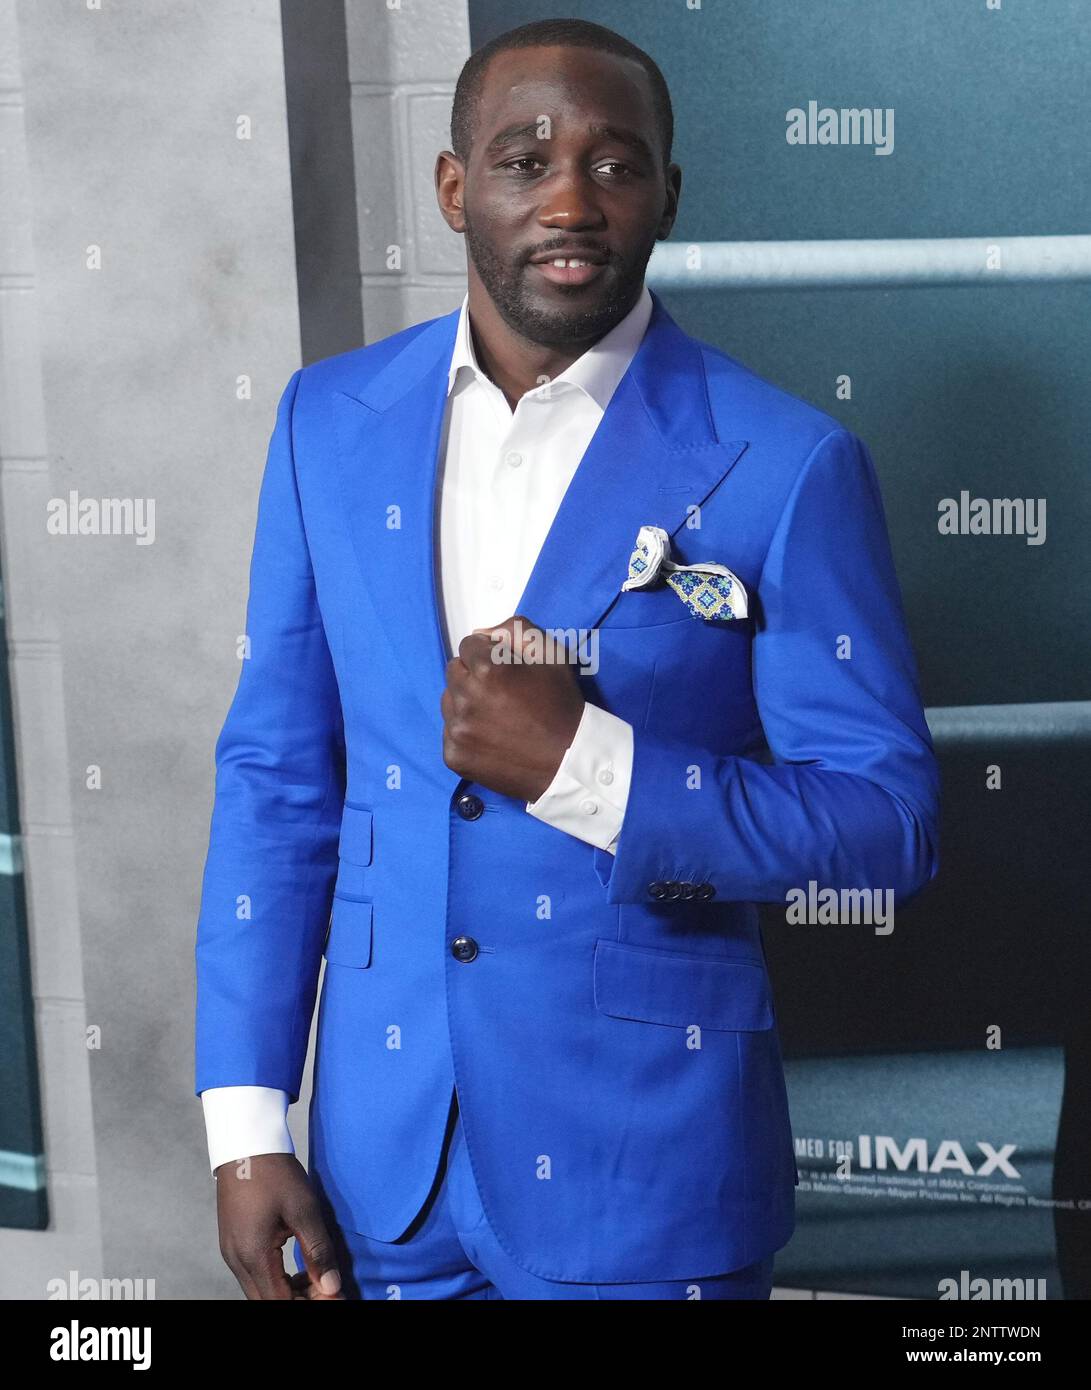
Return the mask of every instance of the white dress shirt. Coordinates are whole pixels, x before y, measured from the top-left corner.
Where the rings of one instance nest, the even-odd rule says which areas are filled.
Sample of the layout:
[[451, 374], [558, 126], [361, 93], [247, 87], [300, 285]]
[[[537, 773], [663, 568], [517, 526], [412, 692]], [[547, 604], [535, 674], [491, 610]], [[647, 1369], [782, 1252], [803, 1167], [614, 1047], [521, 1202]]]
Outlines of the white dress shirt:
[[[482, 370], [474, 353], [466, 296], [461, 307], [450, 366], [437, 481], [436, 570], [448, 653], [453, 655], [463, 637], [475, 628], [494, 626], [513, 615], [570, 481], [646, 331], [653, 305], [646, 285], [634, 307], [617, 325], [559, 375], [522, 395], [513, 412], [503, 392]], [[529, 814], [598, 848], [614, 852], [624, 814], [632, 771], [633, 731], [627, 722], [589, 702], [550, 786], [526, 809]], [[287, 1125], [288, 1093], [274, 1088], [244, 1085], [209, 1088], [201, 1093], [211, 1167], [257, 1154], [295, 1151]]]

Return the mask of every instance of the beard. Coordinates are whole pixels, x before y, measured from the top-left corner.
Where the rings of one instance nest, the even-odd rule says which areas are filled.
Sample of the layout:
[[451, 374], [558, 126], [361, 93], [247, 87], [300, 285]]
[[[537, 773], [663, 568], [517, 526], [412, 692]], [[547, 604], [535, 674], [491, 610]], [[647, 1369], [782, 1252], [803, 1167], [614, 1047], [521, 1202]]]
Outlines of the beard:
[[[468, 212], [463, 208], [464, 228], [470, 258], [491, 300], [508, 326], [527, 340], [539, 345], [561, 347], [585, 340], [597, 340], [619, 322], [634, 307], [642, 288], [645, 269], [657, 239], [652, 231], [645, 246], [627, 263], [612, 255], [597, 285], [601, 296], [594, 305], [580, 306], [574, 299], [585, 291], [575, 286], [570, 291], [574, 301], [570, 307], [560, 303], [555, 306], [543, 305], [530, 282], [529, 262], [515, 260], [502, 254], [488, 238], [478, 232]], [[556, 287], [561, 296], [565, 287]]]

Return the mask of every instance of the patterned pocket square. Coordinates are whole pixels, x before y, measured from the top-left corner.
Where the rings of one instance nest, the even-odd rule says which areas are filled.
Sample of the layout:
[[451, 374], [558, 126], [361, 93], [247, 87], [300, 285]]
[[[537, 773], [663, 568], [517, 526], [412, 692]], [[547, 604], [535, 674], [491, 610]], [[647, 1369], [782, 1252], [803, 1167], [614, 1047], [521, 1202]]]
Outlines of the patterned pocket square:
[[649, 587], [661, 578], [673, 590], [694, 616], [710, 620], [726, 621], [748, 617], [748, 604], [745, 586], [727, 567], [713, 562], [703, 562], [687, 566], [678, 565], [670, 559], [670, 537], [661, 527], [646, 525], [640, 527], [635, 546], [629, 559], [628, 577], [621, 587], [623, 591]]

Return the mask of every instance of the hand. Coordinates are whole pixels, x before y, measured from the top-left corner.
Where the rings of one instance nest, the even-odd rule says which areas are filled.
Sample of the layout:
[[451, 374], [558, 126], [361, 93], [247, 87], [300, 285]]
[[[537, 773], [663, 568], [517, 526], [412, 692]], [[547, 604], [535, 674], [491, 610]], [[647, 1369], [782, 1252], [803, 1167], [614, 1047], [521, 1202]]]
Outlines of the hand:
[[[304, 1168], [293, 1154], [275, 1153], [221, 1164], [215, 1171], [217, 1182], [217, 1210], [221, 1253], [249, 1300], [343, 1299], [333, 1248], [317, 1199]], [[282, 1247], [293, 1235], [298, 1240], [307, 1269], [289, 1278], [284, 1269]]]
[[[527, 618], [516, 615], [493, 628], [478, 629], [462, 639], [457, 656], [446, 665], [447, 686], [440, 700], [444, 724], [443, 756], [447, 766], [464, 777], [500, 793], [527, 802], [535, 801], [549, 786], [580, 723], [585, 702], [576, 673], [564, 652]], [[489, 634], [504, 634], [498, 641]]]
[[291, 1275], [289, 1281], [292, 1291], [291, 1297], [293, 1301], [344, 1301], [344, 1295], [339, 1292], [334, 1295], [328, 1295], [321, 1292], [320, 1288], [312, 1282], [310, 1276], [305, 1270]]

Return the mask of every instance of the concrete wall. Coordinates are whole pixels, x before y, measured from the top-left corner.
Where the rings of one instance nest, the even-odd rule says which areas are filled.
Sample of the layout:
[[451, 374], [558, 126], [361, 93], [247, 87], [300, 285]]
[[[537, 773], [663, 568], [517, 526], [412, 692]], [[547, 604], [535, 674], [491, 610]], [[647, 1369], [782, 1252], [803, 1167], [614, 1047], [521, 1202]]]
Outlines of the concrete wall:
[[[216, 1250], [214, 1185], [207, 1168], [199, 1101], [192, 1095], [193, 949], [198, 893], [211, 804], [213, 743], [239, 675], [234, 646], [242, 625], [257, 492], [278, 396], [301, 357], [280, 15], [278, 0], [106, 0], [100, 9], [70, 0], [0, 1], [3, 202], [13, 193], [20, 212], [5, 222], [0, 255], [0, 361], [3, 545], [37, 1017], [42, 1063], [51, 1225], [47, 1233], [0, 1231], [0, 1297], [42, 1297], [47, 1278], [83, 1275], [155, 1279], [157, 1297], [240, 1296]], [[46, 504], [73, 488], [83, 497], [155, 500], [155, 543], [140, 546], [133, 535], [46, 536]], [[101, 1047], [85, 1047], [86, 1025], [101, 1029]], [[99, 247], [101, 269], [89, 269], [89, 247]], [[239, 378], [250, 379], [250, 399], [239, 399]]]

